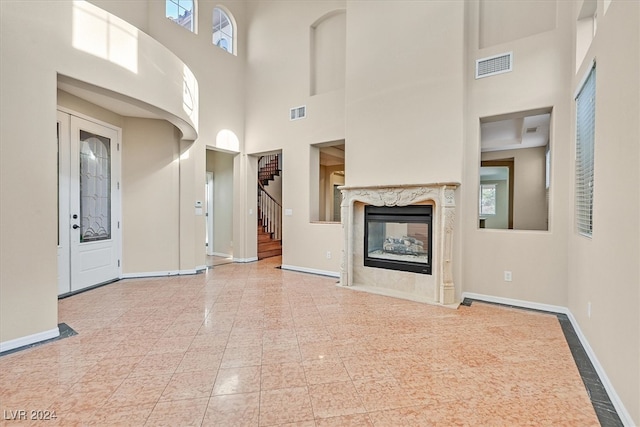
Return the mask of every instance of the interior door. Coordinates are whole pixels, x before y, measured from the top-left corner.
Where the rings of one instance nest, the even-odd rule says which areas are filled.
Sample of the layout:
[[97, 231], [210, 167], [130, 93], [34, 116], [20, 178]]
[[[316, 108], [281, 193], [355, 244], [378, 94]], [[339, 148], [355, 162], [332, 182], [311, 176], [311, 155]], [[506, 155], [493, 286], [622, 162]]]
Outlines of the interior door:
[[[120, 276], [120, 258], [121, 246], [119, 213], [120, 209], [120, 146], [118, 130], [81, 118], [69, 115], [69, 126], [68, 150], [64, 148], [58, 151], [63, 154], [68, 151], [68, 171], [63, 166], [64, 162], [60, 162], [60, 177], [68, 176], [68, 179], [60, 179], [60, 215], [61, 243], [64, 234], [68, 234], [68, 284], [59, 282], [59, 293], [75, 292], [96, 285], [115, 280]], [[59, 260], [64, 256], [65, 249], [59, 243]], [[65, 145], [65, 138], [60, 137], [60, 146]], [[64, 280], [66, 274], [59, 274], [59, 280]]]

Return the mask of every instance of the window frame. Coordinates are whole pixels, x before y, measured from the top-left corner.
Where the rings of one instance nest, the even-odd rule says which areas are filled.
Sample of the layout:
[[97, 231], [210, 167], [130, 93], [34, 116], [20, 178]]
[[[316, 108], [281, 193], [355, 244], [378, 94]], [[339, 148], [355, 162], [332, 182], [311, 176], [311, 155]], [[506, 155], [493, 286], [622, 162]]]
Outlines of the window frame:
[[[213, 45], [233, 55], [236, 55], [236, 24], [230, 12], [221, 6], [217, 6], [213, 8], [212, 17], [212, 41]], [[228, 49], [220, 45], [220, 40], [228, 40], [229, 44]], [[228, 22], [228, 26], [221, 27], [224, 18]], [[223, 34], [216, 43], [215, 38], [218, 33]], [[227, 27], [230, 28], [230, 32], [223, 30]], [[220, 13], [220, 18], [218, 21], [216, 15]]]
[[[479, 217], [495, 216], [497, 208], [497, 184], [494, 183], [490, 184], [480, 184], [479, 189]], [[489, 213], [483, 212], [483, 205], [484, 207], [483, 200], [484, 200], [483, 193], [483, 189], [491, 187], [493, 194], [493, 213]]]
[[[165, 17], [174, 23], [187, 30], [195, 34], [197, 33], [197, 15], [196, 11], [197, 9], [197, 0], [165, 0]], [[181, 3], [187, 3], [187, 2], [191, 3], [192, 8], [191, 11], [191, 17], [190, 26], [188, 27], [169, 16], [167, 12], [168, 8], [170, 4], [178, 8], [178, 19], [181, 15], [181, 10], [186, 12], [190, 10], [181, 5]]]

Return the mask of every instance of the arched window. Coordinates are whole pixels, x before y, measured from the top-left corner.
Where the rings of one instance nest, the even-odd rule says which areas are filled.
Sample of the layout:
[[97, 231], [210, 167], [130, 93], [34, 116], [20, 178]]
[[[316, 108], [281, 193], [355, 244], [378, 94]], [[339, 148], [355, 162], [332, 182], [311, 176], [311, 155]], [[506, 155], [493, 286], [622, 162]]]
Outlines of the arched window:
[[228, 14], [220, 8], [216, 7], [213, 12], [213, 44], [225, 50], [230, 53], [234, 54], [234, 25]]
[[181, 26], [192, 32], [195, 32], [194, 0], [166, 0], [166, 17]]

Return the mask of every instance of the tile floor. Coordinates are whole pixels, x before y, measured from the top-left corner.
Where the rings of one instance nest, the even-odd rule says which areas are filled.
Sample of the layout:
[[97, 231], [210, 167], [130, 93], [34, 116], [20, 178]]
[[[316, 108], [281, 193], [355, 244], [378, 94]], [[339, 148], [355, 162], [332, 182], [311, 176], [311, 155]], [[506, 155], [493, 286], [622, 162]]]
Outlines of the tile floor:
[[[202, 426], [428, 426], [432, 425], [507, 426], [535, 425], [594, 426], [599, 424], [556, 316], [478, 303], [454, 310], [343, 289], [336, 286], [336, 279], [276, 269], [281, 259], [273, 258], [254, 263], [221, 265], [196, 276], [124, 280], [59, 301], [59, 320], [77, 331], [79, 335], [0, 357], [0, 397], [1, 425]], [[47, 422], [6, 420], [20, 410], [55, 411], [56, 420]]]

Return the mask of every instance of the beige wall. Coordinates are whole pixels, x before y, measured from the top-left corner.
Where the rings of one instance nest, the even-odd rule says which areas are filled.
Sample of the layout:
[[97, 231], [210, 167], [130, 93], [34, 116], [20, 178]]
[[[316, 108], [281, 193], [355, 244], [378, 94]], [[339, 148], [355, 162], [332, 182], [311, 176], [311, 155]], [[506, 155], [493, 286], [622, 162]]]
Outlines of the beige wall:
[[180, 177], [179, 134], [172, 124], [161, 120], [133, 118], [129, 117], [124, 119], [122, 150], [122, 192], [123, 274], [144, 274], [175, 273], [179, 268], [180, 257], [179, 246], [180, 231], [179, 212], [180, 195], [179, 190]]
[[148, 32], [148, 3], [145, 1], [99, 0], [87, 0], [91, 3], [106, 11], [111, 13], [131, 24], [142, 31]]
[[[568, 305], [636, 425], [640, 424], [640, 312], [637, 305], [640, 300], [640, 194], [637, 187], [640, 182], [640, 132], [638, 121], [640, 114], [640, 80], [637, 73], [640, 68], [640, 4], [636, 2], [617, 2], [613, 1], [605, 15], [601, 2], [598, 2], [598, 22], [596, 35], [579, 68], [570, 83], [571, 91], [577, 90], [579, 83], [588, 70], [592, 60], [596, 59], [596, 99], [593, 237], [585, 238], [576, 234], [572, 212], [567, 225], [569, 231], [569, 246]], [[586, 311], [591, 302], [591, 317]], [[577, 8], [572, 11], [575, 19], [578, 12]], [[575, 127], [572, 119], [572, 140]], [[572, 115], [576, 111], [572, 102]]]
[[[282, 150], [283, 162], [282, 195], [283, 208], [291, 210], [292, 216], [283, 216], [283, 265], [338, 274], [340, 266], [341, 228], [339, 224], [310, 223], [311, 213], [310, 191], [311, 185], [311, 145], [344, 139], [344, 89], [338, 89], [311, 97], [310, 27], [328, 13], [345, 8], [345, 1], [299, 2], [260, 1], [247, 3], [247, 18], [250, 23], [246, 78], [246, 149], [249, 155]], [[255, 211], [255, 194], [256, 180], [254, 166], [255, 157], [248, 164], [246, 188], [247, 202], [244, 212], [251, 208]], [[255, 216], [245, 215], [247, 249], [246, 257], [255, 256]], [[307, 105], [307, 119], [289, 121], [289, 108]], [[318, 178], [315, 178], [315, 197], [318, 197]], [[331, 259], [326, 259], [326, 252], [331, 252]]]
[[377, 1], [373, 2], [349, 2], [347, 9], [347, 39], [346, 118], [348, 125], [346, 135], [346, 185], [375, 185], [420, 184], [440, 182], [460, 182], [462, 177], [462, 164], [464, 96], [464, 2], [403, 2], [400, 8], [395, 1]]
[[[197, 140], [192, 144], [183, 145], [181, 156], [189, 158], [181, 164], [192, 169], [188, 171], [180, 170], [185, 185], [181, 190], [183, 212], [181, 229], [191, 230], [184, 235], [195, 236], [182, 243], [181, 253], [188, 256], [197, 267], [205, 266], [205, 237], [206, 229], [204, 216], [193, 217], [193, 208], [195, 201], [205, 201], [206, 148], [218, 148], [231, 152], [239, 152], [244, 149], [244, 138], [245, 120], [244, 109], [245, 87], [245, 67], [247, 51], [246, 34], [245, 2], [237, 0], [224, 1], [224, 6], [236, 24], [237, 55], [233, 55], [213, 45], [211, 35], [213, 10], [219, 3], [200, 1], [197, 8], [198, 30], [195, 34], [166, 19], [164, 2], [148, 2], [148, 26], [149, 34], [166, 46], [186, 63], [193, 72], [198, 82], [200, 119]], [[242, 227], [234, 225], [233, 242], [243, 242], [247, 231], [241, 220]], [[234, 192], [234, 206], [246, 205], [247, 191]], [[235, 140], [226, 138], [217, 137], [223, 131], [229, 132], [235, 136]], [[233, 252], [243, 259], [245, 249], [242, 245]], [[236, 175], [235, 180], [240, 182], [241, 167], [234, 168]], [[242, 212], [236, 207], [233, 212]], [[186, 265], [180, 268], [190, 268]]]
[[480, 47], [484, 48], [510, 42], [515, 40], [555, 29], [556, 25], [556, 1], [522, 0], [515, 1], [509, 0], [479, 0], [480, 11], [479, 18], [480, 23], [479, 32], [479, 39]]
[[[569, 162], [571, 158], [569, 128], [565, 125], [571, 121], [567, 78], [571, 69], [571, 3], [558, 1], [557, 6], [557, 29], [514, 39], [486, 48], [480, 48], [479, 35], [486, 20], [480, 18], [480, 2], [467, 2], [467, 69], [465, 74], [467, 91], [464, 155], [464, 170], [461, 189], [462, 209], [462, 289], [467, 292], [562, 306], [567, 305], [567, 238]], [[552, 179], [550, 197], [549, 231], [493, 230], [478, 228], [477, 217], [480, 153], [480, 118], [549, 107], [554, 108], [550, 132], [552, 159]], [[475, 60], [505, 52], [513, 52], [514, 63], [512, 72], [475, 80], [474, 75]], [[504, 282], [504, 270], [512, 271], [513, 282]], [[505, 2], [495, 2], [492, 7], [511, 7]], [[526, 9], [529, 3], [523, 2], [521, 6]], [[547, 206], [543, 197], [541, 207]]]

